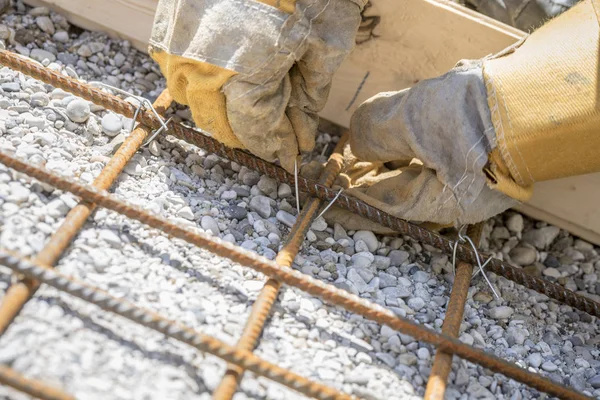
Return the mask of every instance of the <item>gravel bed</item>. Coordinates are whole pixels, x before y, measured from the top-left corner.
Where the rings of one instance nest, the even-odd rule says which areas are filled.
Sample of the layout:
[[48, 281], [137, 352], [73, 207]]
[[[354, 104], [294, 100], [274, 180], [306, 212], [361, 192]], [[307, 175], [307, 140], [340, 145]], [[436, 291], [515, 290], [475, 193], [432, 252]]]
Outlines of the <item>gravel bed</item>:
[[[83, 399], [208, 399], [226, 369], [223, 362], [45, 286], [41, 288], [0, 341], [0, 362], [29, 376], [56, 385]], [[264, 276], [148, 228], [112, 212], [97, 210], [58, 265], [58, 269], [234, 345], [264, 280]], [[192, 225], [273, 259], [296, 217], [293, 188], [164, 135], [136, 154], [113, 189], [119, 197], [184, 225]], [[262, 357], [297, 372], [366, 399], [422, 399], [435, 349], [291, 288], [284, 288], [257, 352]], [[461, 340], [595, 397], [600, 397], [600, 351], [596, 319], [489, 273], [489, 278], [502, 298], [497, 301], [480, 276], [472, 281], [461, 331]], [[320, 219], [315, 222], [293, 267], [373, 301], [431, 328], [440, 329], [453, 278], [449, 256], [404, 236], [377, 236], [368, 231], [347, 232]], [[0, 68], [0, 148], [61, 173], [91, 182], [124, 138], [131, 121], [5, 68]], [[64, 74], [88, 81], [99, 80], [152, 100], [166, 86], [155, 63], [125, 42], [71, 27], [63, 17], [40, 8], [30, 9], [18, 1], [12, 10], [0, 17], [0, 44]], [[598, 300], [600, 259], [598, 248], [559, 229], [509, 211], [487, 222], [481, 247], [497, 257]], [[0, 165], [0, 244], [28, 256], [37, 253], [77, 201], [74, 197], [33, 181]], [[467, 362], [455, 358], [446, 399], [538, 399], [540, 393]], [[235, 399], [292, 399], [303, 397], [267, 380], [247, 374]], [[321, 153], [333, 145], [337, 137], [321, 133], [313, 159], [322, 159]], [[0, 292], [5, 293], [11, 279], [8, 269], [0, 268]], [[23, 399], [28, 397], [0, 385], [0, 398]], [[189, 112], [179, 107], [169, 111], [178, 120], [189, 120]]]

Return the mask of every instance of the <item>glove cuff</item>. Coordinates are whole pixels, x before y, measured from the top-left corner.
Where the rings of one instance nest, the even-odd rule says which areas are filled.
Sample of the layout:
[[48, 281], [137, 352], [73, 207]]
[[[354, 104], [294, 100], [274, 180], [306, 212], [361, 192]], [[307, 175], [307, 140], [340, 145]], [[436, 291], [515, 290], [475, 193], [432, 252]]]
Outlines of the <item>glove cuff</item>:
[[598, 64], [600, 57], [599, 24], [590, 0], [586, 0], [538, 30], [517, 46], [493, 58], [484, 61], [483, 72], [487, 93], [487, 100], [496, 134], [496, 146], [501, 156], [490, 170], [496, 172], [498, 180], [498, 189], [508, 193], [512, 189], [500, 189], [510, 186], [509, 180], [525, 189], [535, 182], [600, 171], [600, 158], [597, 151], [600, 146], [600, 109], [597, 98], [599, 89]]

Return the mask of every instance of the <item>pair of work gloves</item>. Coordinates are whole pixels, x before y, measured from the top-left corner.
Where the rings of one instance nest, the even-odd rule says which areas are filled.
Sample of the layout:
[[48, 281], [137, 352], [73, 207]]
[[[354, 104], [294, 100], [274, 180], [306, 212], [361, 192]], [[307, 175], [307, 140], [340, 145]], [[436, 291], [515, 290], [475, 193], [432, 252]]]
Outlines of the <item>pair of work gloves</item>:
[[[594, 0], [585, 0], [505, 51], [478, 61], [464, 61], [441, 77], [422, 81], [407, 91], [379, 93], [361, 105], [351, 119], [349, 148], [345, 150], [346, 166], [340, 183], [353, 195], [393, 215], [416, 222], [427, 222], [445, 226], [479, 222], [531, 197], [533, 182], [600, 171], [599, 25]], [[176, 101], [190, 106], [195, 123], [227, 146], [246, 149], [267, 161], [278, 161], [290, 173], [299, 154], [313, 150], [320, 109], [324, 107], [335, 71], [353, 48], [365, 0], [160, 0], [149, 49], [167, 79], [168, 88]], [[365, 226], [361, 220], [336, 211], [329, 213], [351, 229]]]

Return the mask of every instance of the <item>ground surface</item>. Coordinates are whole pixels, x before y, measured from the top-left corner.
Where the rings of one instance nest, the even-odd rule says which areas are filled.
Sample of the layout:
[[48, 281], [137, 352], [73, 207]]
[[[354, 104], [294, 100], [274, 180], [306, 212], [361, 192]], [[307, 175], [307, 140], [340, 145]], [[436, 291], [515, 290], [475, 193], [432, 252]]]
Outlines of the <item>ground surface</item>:
[[[44, 286], [0, 340], [0, 361], [29, 376], [60, 387], [82, 399], [180, 399], [209, 398], [224, 372], [224, 363]], [[62, 271], [234, 344], [265, 277], [166, 236], [111, 212], [101, 210], [95, 213], [57, 267]], [[166, 136], [137, 154], [113, 189], [119, 197], [184, 224], [194, 224], [273, 259], [296, 214], [292, 189]], [[405, 336], [327, 305], [296, 290], [285, 287], [257, 351], [260, 356], [299, 373], [367, 399], [421, 398], [431, 367], [434, 349]], [[481, 277], [473, 280], [460, 339], [599, 398], [600, 366], [597, 320], [491, 274], [489, 278], [503, 297], [496, 301]], [[441, 326], [452, 281], [450, 258], [406, 237], [380, 237], [368, 232], [347, 232], [318, 219], [311, 231], [294, 268], [345, 288], [437, 329]], [[131, 123], [68, 95], [3, 67], [0, 71], [0, 149], [90, 183], [94, 179]], [[100, 80], [152, 99], [165, 87], [157, 68], [149, 58], [121, 42], [70, 27], [61, 16], [18, 5], [0, 20], [0, 37], [7, 48], [29, 56], [60, 72], [86, 80]], [[600, 293], [598, 249], [551, 226], [508, 212], [487, 222], [482, 248], [531, 272], [593, 295]], [[0, 245], [30, 255], [37, 253], [76, 201], [73, 197], [38, 184], [0, 166]], [[538, 392], [455, 358], [447, 399], [489, 398], [526, 399], [541, 397]], [[292, 399], [300, 396], [266, 380], [248, 375], [235, 399]], [[0, 398], [23, 399], [24, 395], [0, 386]], [[0, 267], [0, 294], [9, 286], [10, 274]], [[320, 148], [333, 139], [328, 135], [320, 135]], [[175, 116], [186, 120], [190, 114], [179, 109]]]

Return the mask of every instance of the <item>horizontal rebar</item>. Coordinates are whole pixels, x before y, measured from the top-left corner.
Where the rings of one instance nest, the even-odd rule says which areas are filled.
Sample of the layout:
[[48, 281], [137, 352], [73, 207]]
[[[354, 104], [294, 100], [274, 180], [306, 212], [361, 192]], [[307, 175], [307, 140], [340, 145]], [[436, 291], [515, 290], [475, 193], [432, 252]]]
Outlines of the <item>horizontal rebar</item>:
[[26, 378], [14, 370], [6, 366], [0, 365], [0, 384], [6, 385], [37, 398], [45, 400], [75, 400], [75, 397], [58, 389], [41, 382], [27, 378]]
[[55, 175], [42, 167], [34, 166], [0, 151], [0, 163], [59, 189], [70, 192], [88, 201], [136, 220], [176, 238], [180, 239], [262, 273], [285, 284], [296, 287], [305, 292], [379, 323], [433, 345], [443, 351], [452, 353], [467, 360], [526, 384], [541, 391], [561, 398], [578, 399], [587, 399], [588, 397], [557, 383], [521, 368], [498, 357], [467, 345], [456, 339], [432, 330], [407, 319], [397, 316], [393, 312], [350, 293], [291, 269], [279, 266], [273, 261], [203, 232], [180, 226], [162, 217], [154, 215], [138, 207], [126, 204], [114, 196], [68, 178]]
[[106, 311], [111, 312], [194, 347], [199, 350], [216, 356], [226, 361], [240, 366], [248, 370], [282, 384], [308, 396], [320, 399], [350, 399], [353, 397], [321, 384], [310, 380], [262, 359], [247, 350], [238, 349], [210, 336], [201, 333], [183, 324], [167, 319], [156, 313], [139, 307], [132, 303], [121, 298], [117, 298], [102, 290], [67, 276], [48, 266], [44, 266], [28, 261], [0, 248], [0, 263], [11, 269], [15, 272], [20, 273], [86, 301], [94, 304]]
[[[44, 82], [60, 88], [128, 117], [133, 117], [137, 107], [117, 97], [46, 68], [35, 62], [5, 50], [0, 50], [0, 63]], [[452, 240], [415, 224], [394, 216], [351, 196], [343, 192], [334, 203], [339, 206], [422, 242], [435, 247], [447, 253], [453, 252], [454, 244]], [[279, 167], [241, 150], [229, 148], [196, 130], [171, 121], [169, 125], [169, 133], [196, 146], [267, 175], [281, 182], [294, 184], [294, 177]], [[558, 301], [600, 318], [600, 303], [575, 293], [559, 285], [528, 274], [521, 269], [516, 268], [501, 260], [494, 258], [486, 265], [488, 270]], [[324, 201], [332, 201], [338, 193], [334, 190], [307, 178], [298, 177], [298, 185], [301, 190]], [[469, 246], [458, 243], [457, 259], [472, 264], [477, 262], [475, 251]], [[162, 122], [150, 111], [141, 111], [139, 115], [140, 121], [147, 126], [156, 129], [162, 126]], [[482, 262], [486, 261], [490, 256], [482, 256]]]

